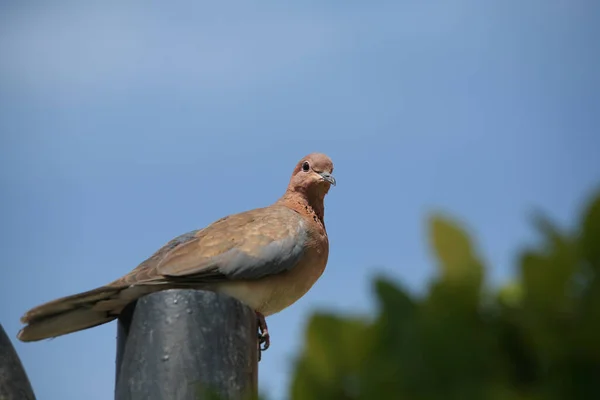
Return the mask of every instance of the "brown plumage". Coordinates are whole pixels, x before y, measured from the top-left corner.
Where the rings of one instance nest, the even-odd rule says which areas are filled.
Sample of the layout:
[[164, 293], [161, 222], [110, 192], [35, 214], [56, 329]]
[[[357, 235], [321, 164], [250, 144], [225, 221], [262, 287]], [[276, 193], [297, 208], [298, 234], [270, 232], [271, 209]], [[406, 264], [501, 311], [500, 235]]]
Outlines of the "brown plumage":
[[17, 334], [21, 341], [34, 341], [66, 334], [99, 325], [114, 320], [127, 304], [148, 293], [171, 288], [195, 288], [225, 293], [247, 304], [257, 312], [261, 329], [268, 345], [268, 333], [264, 317], [278, 312], [294, 303], [308, 291], [324, 271], [328, 258], [329, 244], [324, 222], [324, 197], [335, 180], [331, 175], [334, 165], [325, 154], [314, 153], [305, 157], [296, 165], [286, 191], [280, 199], [270, 206], [227, 216], [202, 229], [182, 235], [170, 241], [128, 274], [102, 287], [52, 301], [31, 309], [20, 320], [27, 325]]

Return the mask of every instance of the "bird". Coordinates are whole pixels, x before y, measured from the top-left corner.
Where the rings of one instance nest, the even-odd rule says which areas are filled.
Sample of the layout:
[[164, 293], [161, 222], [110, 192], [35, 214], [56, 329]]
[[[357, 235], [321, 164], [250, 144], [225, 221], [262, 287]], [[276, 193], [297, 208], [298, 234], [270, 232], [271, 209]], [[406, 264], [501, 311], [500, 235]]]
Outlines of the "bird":
[[324, 153], [310, 153], [296, 164], [284, 194], [271, 205], [226, 216], [202, 228], [181, 235], [171, 240], [126, 275], [101, 287], [51, 301], [33, 308], [20, 317], [24, 326], [17, 335], [20, 341], [29, 342], [52, 338], [94, 327], [115, 320], [128, 304], [149, 293], [174, 288], [190, 288], [223, 293], [238, 300], [253, 309], [257, 316], [259, 343], [265, 351], [270, 345], [270, 336], [265, 317], [275, 314], [292, 305], [307, 293], [325, 271], [329, 254], [329, 241], [324, 222], [324, 198], [336, 181], [332, 174], [334, 169], [332, 160]]

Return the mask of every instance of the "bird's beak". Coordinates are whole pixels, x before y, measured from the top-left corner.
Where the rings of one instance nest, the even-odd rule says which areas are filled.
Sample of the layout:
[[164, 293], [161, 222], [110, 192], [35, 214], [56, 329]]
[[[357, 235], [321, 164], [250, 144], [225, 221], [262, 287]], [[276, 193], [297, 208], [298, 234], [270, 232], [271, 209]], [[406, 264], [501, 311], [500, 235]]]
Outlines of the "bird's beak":
[[319, 172], [319, 175], [321, 175], [324, 181], [328, 182], [329, 183], [334, 186], [336, 185], [336, 181], [334, 177], [330, 174], [326, 172]]

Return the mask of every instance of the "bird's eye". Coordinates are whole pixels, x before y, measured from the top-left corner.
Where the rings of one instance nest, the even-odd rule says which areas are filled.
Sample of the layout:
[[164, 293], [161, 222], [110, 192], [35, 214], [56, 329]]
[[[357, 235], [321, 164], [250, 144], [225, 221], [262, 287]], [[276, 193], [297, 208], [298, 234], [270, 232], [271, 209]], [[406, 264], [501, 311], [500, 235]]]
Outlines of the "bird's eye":
[[309, 171], [310, 167], [309, 163], [305, 161], [302, 166], [302, 169], [304, 172], [308, 172]]

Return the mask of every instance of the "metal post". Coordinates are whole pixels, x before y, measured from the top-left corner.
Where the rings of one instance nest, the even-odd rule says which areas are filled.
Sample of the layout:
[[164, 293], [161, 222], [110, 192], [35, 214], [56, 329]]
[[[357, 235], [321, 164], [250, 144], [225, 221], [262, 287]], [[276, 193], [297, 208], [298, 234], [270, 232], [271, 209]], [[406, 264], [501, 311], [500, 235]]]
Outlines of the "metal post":
[[14, 348], [10, 340], [6, 334], [0, 323], [0, 400], [35, 400], [34, 393], [25, 371], [19, 357]]
[[218, 398], [223, 399], [254, 399], [257, 395], [258, 344], [256, 315], [250, 308], [228, 296], [206, 291], [187, 289], [171, 289], [146, 295], [123, 311], [118, 323], [115, 400], [155, 400], [164, 399], [177, 400]]

